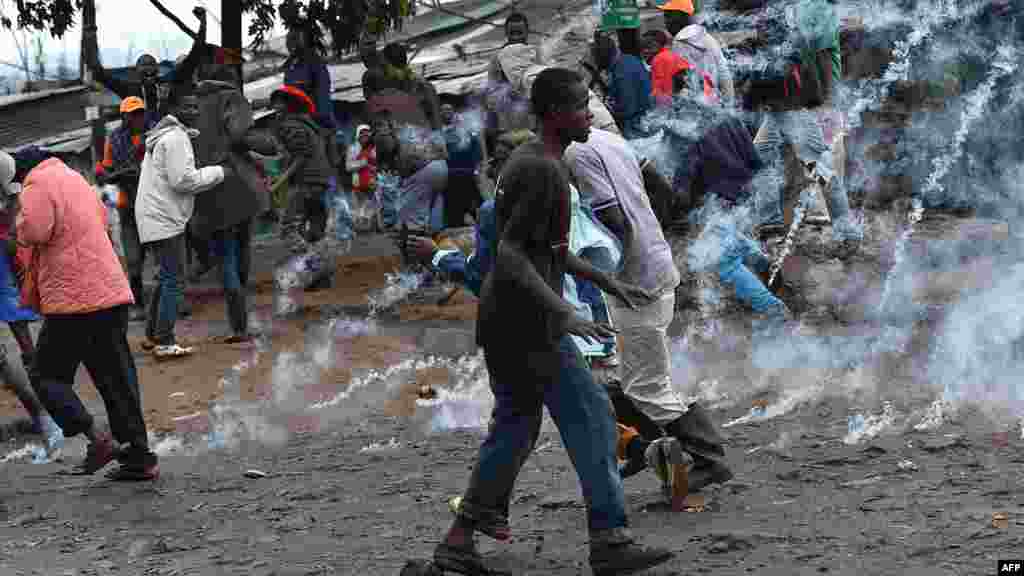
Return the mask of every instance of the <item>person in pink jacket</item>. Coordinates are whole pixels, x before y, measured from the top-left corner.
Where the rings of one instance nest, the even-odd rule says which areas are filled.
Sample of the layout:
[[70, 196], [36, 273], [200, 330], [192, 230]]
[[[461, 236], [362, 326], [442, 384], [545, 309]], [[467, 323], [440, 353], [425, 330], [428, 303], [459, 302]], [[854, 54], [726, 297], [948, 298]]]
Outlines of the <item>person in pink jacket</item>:
[[[16, 224], [17, 242], [33, 249], [33, 257], [28, 274], [33, 274], [38, 291], [38, 307], [45, 320], [38, 336], [33, 382], [46, 409], [50, 412], [67, 438], [85, 433], [90, 442], [85, 459], [72, 473], [91, 476], [117, 458], [122, 466], [106, 475], [113, 480], [152, 480], [158, 476], [157, 457], [149, 448], [146, 428], [143, 418], [136, 367], [126, 337], [129, 314], [134, 301], [129, 283], [106, 230], [106, 211], [89, 182], [58, 159], [35, 147], [15, 152], [16, 168], [15, 182], [23, 184]], [[113, 436], [100, 428], [72, 388], [78, 364], [84, 364], [104, 402]]]

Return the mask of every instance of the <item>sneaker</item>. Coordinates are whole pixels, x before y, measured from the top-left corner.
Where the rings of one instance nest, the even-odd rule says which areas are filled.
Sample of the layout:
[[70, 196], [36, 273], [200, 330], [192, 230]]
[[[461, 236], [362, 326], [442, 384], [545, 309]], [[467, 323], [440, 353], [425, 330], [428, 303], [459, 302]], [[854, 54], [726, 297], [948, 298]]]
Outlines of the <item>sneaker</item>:
[[158, 359], [163, 359], [178, 358], [192, 355], [195, 351], [194, 347], [186, 347], [176, 344], [172, 344], [170, 345], [159, 345], [154, 348], [153, 351], [154, 356]]
[[87, 448], [85, 459], [71, 471], [71, 475], [90, 475], [94, 474], [116, 459], [117, 453], [111, 437], [106, 433], [101, 433], [96, 441], [89, 444]]
[[673, 510], [683, 510], [684, 502], [689, 490], [689, 473], [694, 461], [692, 457], [682, 449], [681, 445], [677, 439], [672, 437], [663, 437], [651, 443], [645, 453], [645, 458], [650, 466], [661, 481], [665, 498], [672, 504]]
[[636, 573], [666, 563], [674, 557], [674, 553], [666, 549], [642, 545], [637, 543], [630, 537], [621, 541], [612, 543], [591, 543], [589, 562], [594, 576], [617, 576]]

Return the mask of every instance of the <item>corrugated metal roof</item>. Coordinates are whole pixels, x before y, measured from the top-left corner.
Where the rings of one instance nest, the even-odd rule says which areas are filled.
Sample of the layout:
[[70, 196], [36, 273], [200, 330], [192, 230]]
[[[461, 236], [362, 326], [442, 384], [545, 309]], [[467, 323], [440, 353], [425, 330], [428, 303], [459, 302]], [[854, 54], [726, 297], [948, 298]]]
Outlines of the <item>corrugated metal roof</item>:
[[43, 99], [63, 94], [86, 90], [88, 88], [83, 85], [69, 87], [28, 93], [0, 96], [0, 109], [16, 104], [34, 101]]

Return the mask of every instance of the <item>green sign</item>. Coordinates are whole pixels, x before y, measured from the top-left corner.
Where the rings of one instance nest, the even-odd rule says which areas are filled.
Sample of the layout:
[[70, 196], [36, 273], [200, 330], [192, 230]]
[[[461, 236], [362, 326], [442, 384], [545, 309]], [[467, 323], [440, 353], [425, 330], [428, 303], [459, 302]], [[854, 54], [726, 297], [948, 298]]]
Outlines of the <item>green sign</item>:
[[640, 27], [640, 14], [635, 0], [598, 0], [603, 10], [599, 29], [603, 31], [622, 29], [635, 29]]

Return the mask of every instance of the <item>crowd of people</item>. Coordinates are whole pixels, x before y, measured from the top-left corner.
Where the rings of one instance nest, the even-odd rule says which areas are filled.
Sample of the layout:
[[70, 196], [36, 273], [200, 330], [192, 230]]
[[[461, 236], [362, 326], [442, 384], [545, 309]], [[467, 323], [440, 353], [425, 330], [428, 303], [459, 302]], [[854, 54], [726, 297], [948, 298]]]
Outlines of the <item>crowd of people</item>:
[[[290, 30], [283, 85], [264, 103], [246, 100], [236, 66], [205, 44], [205, 11], [195, 9], [201, 25], [192, 51], [163, 76], [152, 56], [138, 59], [134, 81], [116, 79], [99, 64], [94, 30], [86, 30], [86, 62], [100, 82], [121, 97], [122, 125], [110, 135], [96, 179], [116, 185], [121, 238], [111, 238], [105, 208], [90, 182], [44, 151], [33, 147], [0, 157], [0, 201], [11, 241], [0, 262], [0, 313], [17, 337], [31, 385], [11, 384], [41, 429], [89, 437], [89, 453], [77, 472], [92, 475], [116, 458], [115, 480], [147, 480], [159, 475], [142, 417], [138, 377], [126, 337], [128, 321], [146, 319], [146, 348], [161, 360], [194, 354], [174, 337], [185, 285], [220, 264], [232, 343], [251, 341], [246, 297], [254, 222], [269, 211], [276, 191], [288, 189], [279, 218], [282, 238], [294, 253], [325, 249], [331, 199], [342, 196], [358, 231], [393, 231], [406, 257], [460, 282], [480, 298], [477, 328], [496, 402], [490, 429], [448, 534], [434, 553], [438, 566], [458, 573], [482, 573], [473, 534], [508, 539], [510, 499], [517, 473], [534, 447], [545, 405], [558, 427], [584, 489], [591, 540], [590, 562], [595, 574], [625, 574], [662, 563], [672, 554], [639, 544], [629, 532], [621, 481], [653, 466], [676, 506], [687, 493], [731, 478], [721, 437], [703, 406], [683, 400], [672, 383], [668, 330], [681, 277], [665, 231], [696, 214], [728, 214], [753, 203], [754, 231], [708, 218], [703, 232], [717, 243], [718, 278], [775, 328], [792, 316], [766, 283], [769, 262], [754, 236], [779, 235], [791, 221], [786, 182], [802, 178], [808, 193], [825, 198], [824, 216], [842, 240], [856, 240], [842, 175], [843, 115], [833, 96], [840, 72], [838, 21], [833, 0], [800, 0], [787, 15], [796, 41], [782, 73], [738, 83], [718, 41], [702, 25], [691, 0], [662, 3], [665, 29], [597, 31], [591, 56], [602, 77], [587, 81], [577, 72], [544, 64], [525, 15], [513, 12], [505, 21], [506, 43], [493, 58], [478, 110], [465, 112], [412, 71], [404, 45], [392, 42], [378, 52], [376, 38], [361, 43], [365, 112], [344, 152], [331, 95], [331, 77], [309, 27]], [[694, 119], [699, 129], [687, 134], [669, 133], [679, 164], [669, 179], [629, 141], [652, 134], [657, 114]], [[96, 426], [72, 388], [77, 364], [84, 363], [107, 406], [112, 436]], [[474, 226], [476, 247], [470, 256], [441, 244], [440, 232]], [[148, 253], [159, 268], [157, 287], [146, 301], [142, 266]], [[252, 109], [266, 104], [276, 112], [269, 129], [256, 129]], [[286, 157], [283, 173], [270, 179], [258, 158]], [[24, 327], [38, 314], [45, 320], [36, 343]], [[594, 381], [596, 367], [618, 373], [607, 388]], [[760, 114], [755, 132], [743, 121], [741, 110]], [[754, 185], [756, 175], [767, 173], [771, 186]], [[119, 242], [126, 258], [123, 268], [113, 246]], [[788, 149], [798, 162], [783, 162]]]

